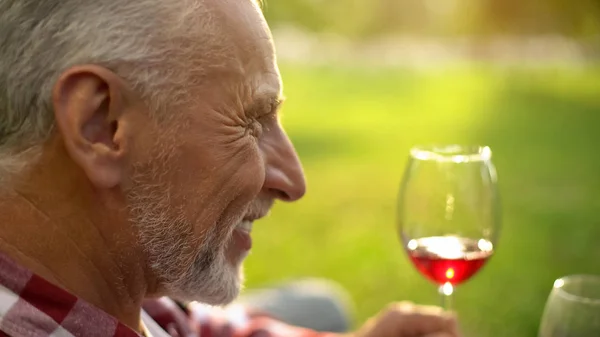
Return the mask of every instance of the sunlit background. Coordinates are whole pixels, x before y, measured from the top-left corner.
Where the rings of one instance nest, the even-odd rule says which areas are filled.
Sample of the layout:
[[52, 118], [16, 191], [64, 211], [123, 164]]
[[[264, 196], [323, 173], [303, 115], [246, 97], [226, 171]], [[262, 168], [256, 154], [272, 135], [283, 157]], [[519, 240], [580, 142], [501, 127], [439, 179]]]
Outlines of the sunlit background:
[[543, 307], [556, 277], [580, 273], [600, 274], [600, 57], [600, 0], [269, 0], [265, 5], [265, 14], [273, 28], [287, 99], [282, 120], [304, 163], [309, 188], [305, 199], [295, 204], [278, 204], [270, 218], [254, 225], [255, 247], [246, 267], [249, 288], [274, 284], [300, 277], [323, 277], [333, 279], [347, 288], [356, 304], [356, 322], [361, 322], [391, 301], [408, 300], [426, 304], [439, 304], [436, 286], [415, 271], [397, 238], [395, 213], [397, 193], [410, 146], [425, 143], [462, 143], [490, 145], [498, 171], [503, 205], [503, 230], [493, 258], [474, 279], [456, 289], [454, 304], [466, 336], [498, 337], [536, 336]]

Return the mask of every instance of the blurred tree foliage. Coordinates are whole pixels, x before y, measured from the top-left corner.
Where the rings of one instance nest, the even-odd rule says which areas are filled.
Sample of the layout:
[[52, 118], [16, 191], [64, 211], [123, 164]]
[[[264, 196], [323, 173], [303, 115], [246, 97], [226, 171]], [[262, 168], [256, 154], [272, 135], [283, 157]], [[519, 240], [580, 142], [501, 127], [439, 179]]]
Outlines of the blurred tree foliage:
[[291, 24], [316, 32], [329, 32], [357, 38], [398, 33], [443, 36], [468, 36], [485, 37], [495, 35], [530, 35], [559, 34], [581, 38], [596, 36], [600, 34], [600, 0], [414, 0], [267, 0], [265, 6], [265, 14], [272, 25]]

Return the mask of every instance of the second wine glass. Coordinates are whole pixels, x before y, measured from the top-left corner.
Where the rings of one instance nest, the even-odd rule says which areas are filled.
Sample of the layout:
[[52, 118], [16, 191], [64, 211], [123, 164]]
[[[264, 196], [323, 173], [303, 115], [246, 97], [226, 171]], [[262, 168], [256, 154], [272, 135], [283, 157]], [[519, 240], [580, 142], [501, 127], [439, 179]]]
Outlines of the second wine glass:
[[558, 279], [554, 282], [554, 286], [546, 304], [539, 333], [539, 337], [577, 337], [600, 336], [600, 276], [586, 275], [574, 275]]
[[491, 160], [491, 152], [490, 147], [449, 145], [443, 146], [415, 147], [411, 149], [398, 200], [398, 228], [401, 241], [412, 262], [419, 272], [438, 285], [443, 307], [449, 310], [451, 297], [455, 286], [467, 280], [479, 271], [491, 256], [497, 243], [500, 227], [500, 208], [497, 187], [497, 177], [495, 168]]

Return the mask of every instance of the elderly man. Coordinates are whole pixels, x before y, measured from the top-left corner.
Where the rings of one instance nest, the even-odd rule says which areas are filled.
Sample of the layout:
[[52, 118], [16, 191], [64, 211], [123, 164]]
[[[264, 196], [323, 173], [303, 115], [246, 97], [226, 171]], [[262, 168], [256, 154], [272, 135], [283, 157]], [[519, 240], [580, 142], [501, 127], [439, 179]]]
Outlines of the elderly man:
[[[144, 298], [168, 296], [181, 302], [194, 300], [213, 305], [227, 304], [237, 297], [242, 281], [241, 264], [252, 245], [250, 234], [253, 222], [265, 216], [275, 200], [295, 201], [305, 194], [305, 183], [297, 155], [277, 119], [282, 89], [269, 30], [257, 3], [246, 0], [0, 0], [0, 293], [0, 336], [150, 336], [141, 319]], [[453, 336], [457, 334], [452, 316], [439, 310], [408, 305], [393, 305], [358, 331], [355, 336]], [[317, 336], [316, 332], [294, 328], [266, 320], [248, 320], [229, 333], [236, 336]], [[202, 328], [195, 327], [189, 331], [198, 335]]]

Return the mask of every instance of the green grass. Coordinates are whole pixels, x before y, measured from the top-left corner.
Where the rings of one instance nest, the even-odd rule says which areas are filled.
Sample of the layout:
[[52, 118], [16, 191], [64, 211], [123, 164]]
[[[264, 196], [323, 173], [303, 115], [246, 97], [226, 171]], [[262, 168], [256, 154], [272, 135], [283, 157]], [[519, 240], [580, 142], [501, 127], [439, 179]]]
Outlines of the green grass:
[[536, 336], [544, 304], [554, 279], [564, 275], [578, 273], [600, 273], [600, 126], [600, 68], [549, 70], [500, 71], [485, 67], [448, 69], [443, 71], [415, 72], [407, 70], [283, 66], [282, 71], [288, 98], [282, 119], [304, 163], [309, 189], [305, 198], [296, 204], [277, 204], [270, 218], [255, 225], [255, 248], [245, 267], [250, 288], [301, 277], [323, 277], [333, 279], [347, 288], [356, 303], [357, 323], [374, 314], [388, 302], [406, 299], [426, 304], [438, 304], [436, 288], [418, 274], [410, 264], [398, 241], [395, 226], [395, 202], [408, 149], [416, 143], [477, 143], [492, 146], [503, 202], [503, 231], [494, 257], [478, 276], [456, 290], [454, 304], [466, 336], [497, 337]]

